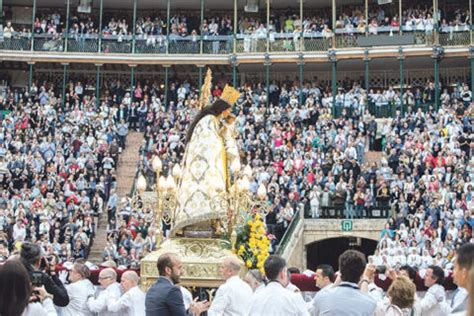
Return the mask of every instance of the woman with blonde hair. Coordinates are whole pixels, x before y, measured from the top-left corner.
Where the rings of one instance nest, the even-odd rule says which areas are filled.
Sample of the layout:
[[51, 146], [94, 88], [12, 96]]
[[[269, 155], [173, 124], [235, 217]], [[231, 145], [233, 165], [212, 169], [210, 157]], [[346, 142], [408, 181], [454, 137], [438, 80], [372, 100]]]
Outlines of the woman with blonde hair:
[[392, 283], [387, 292], [387, 296], [390, 302], [383, 301], [379, 302], [374, 316], [406, 316], [411, 315], [412, 309], [415, 302], [416, 287], [414, 283], [409, 279], [403, 276], [398, 276]]

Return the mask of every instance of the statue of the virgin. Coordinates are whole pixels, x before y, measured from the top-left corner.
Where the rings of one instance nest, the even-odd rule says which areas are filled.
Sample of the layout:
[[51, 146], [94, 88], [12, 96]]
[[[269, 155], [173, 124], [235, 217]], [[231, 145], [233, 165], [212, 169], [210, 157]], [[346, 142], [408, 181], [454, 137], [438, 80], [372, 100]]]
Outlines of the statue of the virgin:
[[[178, 204], [171, 230], [171, 235], [181, 235], [189, 237], [210, 237], [215, 231], [215, 222], [226, 218], [228, 211], [224, 205], [212, 203], [213, 199], [218, 195], [228, 191], [230, 184], [228, 154], [226, 148], [227, 141], [221, 130], [223, 126], [223, 121], [231, 115], [232, 107], [240, 96], [239, 92], [230, 86], [226, 86], [220, 98], [210, 105], [201, 99], [202, 108], [190, 126], [186, 136], [186, 148], [183, 160], [183, 173], [178, 185], [177, 198]], [[207, 97], [207, 88], [203, 87], [202, 93]], [[209, 71], [205, 81], [210, 84]]]

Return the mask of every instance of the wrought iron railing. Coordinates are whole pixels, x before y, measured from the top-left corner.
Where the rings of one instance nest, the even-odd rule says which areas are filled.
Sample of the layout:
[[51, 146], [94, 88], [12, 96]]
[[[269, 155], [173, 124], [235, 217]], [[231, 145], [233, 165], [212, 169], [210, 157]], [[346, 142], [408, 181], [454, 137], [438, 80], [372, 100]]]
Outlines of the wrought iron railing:
[[[367, 219], [382, 219], [387, 218], [391, 216], [391, 207], [388, 205], [380, 205], [378, 206], [364, 207], [362, 218]], [[346, 218], [345, 207], [342, 203], [341, 205], [330, 206], [326, 207], [321, 207], [319, 218], [324, 219], [342, 219]], [[305, 213], [305, 218], [312, 218], [311, 213]], [[355, 214], [355, 207], [354, 205], [353, 213]]]
[[451, 30], [447, 30], [444, 32], [440, 32], [439, 37], [439, 41], [440, 45], [445, 46], [466, 46], [470, 45], [470, 35], [469, 31], [455, 31], [455, 29], [449, 29]]
[[[202, 54], [230, 54], [234, 52], [234, 42], [236, 46], [235, 52], [241, 53], [285, 52], [314, 51], [326, 52], [332, 47], [334, 40], [336, 48], [346, 48], [367, 46], [367, 40], [374, 36], [397, 36], [399, 28], [389, 27], [380, 27], [375, 34], [368, 34], [355, 30], [338, 29], [335, 33], [324, 34], [320, 32], [306, 33], [279, 33], [267, 35], [263, 34], [240, 34], [235, 37], [231, 35], [225, 35], [215, 36], [207, 35], [202, 38], [198, 35], [183, 37], [172, 33], [169, 37], [163, 35], [137, 35], [134, 42], [132, 35], [105, 35], [99, 40], [98, 35], [68, 34], [67, 39], [67, 52], [87, 52], [92, 53], [99, 52], [99, 45], [101, 53], [116, 53], [129, 54], [133, 52], [133, 46], [135, 41], [135, 54]], [[439, 43], [444, 46], [470, 46], [470, 32], [468, 28], [442, 27], [439, 32]], [[34, 51], [64, 51], [66, 48], [65, 35], [35, 34], [33, 47]], [[15, 32], [9, 39], [0, 32], [0, 50], [31, 50], [31, 33]], [[430, 46], [435, 43], [435, 33], [430, 30], [412, 30], [403, 26], [403, 34], [412, 34], [413, 45]], [[359, 43], [364, 37], [364, 44]]]

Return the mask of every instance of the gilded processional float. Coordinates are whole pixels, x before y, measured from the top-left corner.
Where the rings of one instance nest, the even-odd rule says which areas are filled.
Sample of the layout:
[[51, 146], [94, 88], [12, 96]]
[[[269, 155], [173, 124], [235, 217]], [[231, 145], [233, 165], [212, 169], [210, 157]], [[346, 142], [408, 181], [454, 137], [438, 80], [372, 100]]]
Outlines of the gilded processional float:
[[[267, 214], [266, 189], [262, 184], [255, 195], [249, 192], [252, 170], [249, 165], [242, 167], [236, 140], [236, 132], [234, 128], [235, 116], [232, 115], [232, 107], [240, 97], [240, 93], [227, 84], [220, 97], [210, 105], [212, 73], [208, 70], [201, 92], [200, 103], [200, 111], [187, 131], [185, 152], [181, 164], [175, 164], [170, 175], [162, 175], [162, 163], [159, 157], [155, 156], [152, 161], [152, 167], [157, 176], [153, 192], [143, 192], [147, 186], [145, 178], [141, 175], [137, 181], [137, 195], [147, 196], [152, 201], [155, 212], [155, 218], [157, 249], [141, 260], [141, 287], [146, 290], [155, 282], [158, 276], [156, 265], [158, 257], [163, 253], [172, 252], [179, 254], [183, 260], [184, 274], [181, 278], [181, 284], [187, 287], [210, 288], [218, 287], [222, 282], [219, 272], [220, 264], [225, 257], [238, 252], [235, 246], [237, 236], [236, 227], [248, 218], [249, 213], [259, 213], [262, 218]], [[169, 237], [163, 241], [162, 223], [171, 227]]]

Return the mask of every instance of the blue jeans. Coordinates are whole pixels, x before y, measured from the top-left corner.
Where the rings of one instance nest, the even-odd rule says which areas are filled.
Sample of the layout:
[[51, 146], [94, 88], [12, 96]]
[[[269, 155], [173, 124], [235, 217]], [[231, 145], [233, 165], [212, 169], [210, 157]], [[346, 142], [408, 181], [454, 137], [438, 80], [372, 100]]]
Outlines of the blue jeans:
[[349, 218], [353, 219], [354, 217], [354, 207], [353, 203], [349, 202], [345, 202], [345, 216], [347, 220]]
[[364, 206], [361, 204], [357, 204], [356, 207], [356, 217], [361, 218], [363, 217], [363, 210]]

